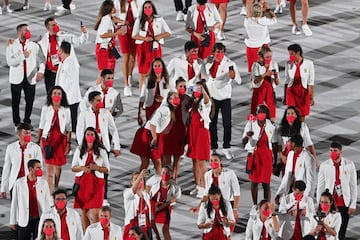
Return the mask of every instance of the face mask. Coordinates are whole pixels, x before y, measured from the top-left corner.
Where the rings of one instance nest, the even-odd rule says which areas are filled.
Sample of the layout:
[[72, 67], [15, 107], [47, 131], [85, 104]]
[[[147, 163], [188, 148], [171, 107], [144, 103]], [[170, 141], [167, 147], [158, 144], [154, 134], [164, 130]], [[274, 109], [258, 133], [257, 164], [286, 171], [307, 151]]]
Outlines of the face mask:
[[113, 81], [111, 80], [107, 80], [109, 81], [105, 81], [106, 88], [107, 87], [109, 88], [113, 86]]
[[30, 31], [26, 31], [24, 34], [24, 38], [26, 39], [30, 39], [31, 37], [31, 32]]
[[202, 95], [202, 93], [200, 92], [195, 91], [194, 93], [194, 97], [197, 99], [199, 99]]
[[272, 58], [268, 59], [265, 59], [264, 61], [265, 65], [270, 65], [271, 59]]
[[224, 53], [218, 53], [216, 54], [215, 55], [216, 58], [220, 63], [224, 57]]
[[264, 211], [263, 209], [263, 214], [265, 217], [269, 217], [271, 214], [271, 210], [269, 209], [265, 209]]
[[180, 103], [180, 98], [178, 97], [174, 97], [173, 100], [173, 104], [174, 106], [178, 106]]
[[191, 53], [191, 58], [194, 62], [194, 60], [198, 59], [198, 54], [196, 53]]
[[46, 236], [52, 236], [54, 232], [54, 229], [52, 228], [45, 228], [43, 231]]
[[25, 141], [23, 142], [29, 143], [31, 140], [31, 135], [25, 135], [23, 139]]
[[294, 62], [298, 59], [297, 58], [295, 55], [290, 55], [289, 57], [289, 61], [293, 63]]
[[130, 240], [134, 240], [138, 239], [134, 236], [128, 236], [128, 238], [126, 239]]
[[299, 193], [298, 194], [294, 194], [294, 197], [296, 201], [300, 201], [302, 199], [303, 195]]
[[144, 10], [144, 14], [148, 17], [152, 16], [153, 13], [153, 9], [149, 8], [145, 8]]
[[182, 88], [178, 89], [178, 92], [180, 95], [184, 95], [186, 91], [186, 89], [185, 88]]
[[60, 200], [58, 200], [55, 204], [56, 208], [61, 211], [66, 207], [66, 201]]
[[293, 124], [296, 118], [295, 116], [291, 115], [287, 115], [286, 118], [289, 124]]
[[85, 138], [87, 143], [94, 143], [95, 140], [95, 136], [86, 136]]
[[169, 174], [162, 174], [162, 180], [168, 182], [166, 181], [170, 181], [171, 177]]
[[35, 170], [35, 174], [37, 177], [41, 177], [43, 174], [42, 169], [37, 169]]
[[220, 167], [220, 163], [218, 162], [210, 162], [210, 166], [212, 170], [213, 168], [213, 170], [219, 168]]
[[334, 161], [338, 159], [339, 155], [337, 152], [333, 151], [331, 151], [330, 154], [330, 158]]
[[101, 217], [99, 220], [100, 223], [103, 228], [107, 226], [109, 222], [109, 220], [107, 218]]
[[53, 27], [53, 31], [56, 33], [58, 33], [60, 30], [59, 24], [58, 26], [57, 24]]
[[258, 113], [257, 115], [257, 119], [261, 121], [265, 120], [266, 118], [266, 113]]
[[211, 204], [212, 202], [213, 207], [218, 207], [220, 203], [220, 200], [210, 200]]
[[60, 103], [62, 99], [62, 97], [58, 95], [53, 95], [55, 96], [51, 96], [53, 103]]
[[143, 185], [144, 185], [142, 181], [141, 181], [138, 186], [138, 189], [141, 190], [143, 189]]
[[100, 109], [104, 108], [104, 106], [103, 102], [98, 102], [96, 105], [97, 110], [98, 109]]
[[320, 204], [320, 205], [322, 212], [328, 212], [330, 209], [330, 204]]
[[163, 69], [162, 67], [154, 67], [154, 70], [155, 74], [161, 74]]

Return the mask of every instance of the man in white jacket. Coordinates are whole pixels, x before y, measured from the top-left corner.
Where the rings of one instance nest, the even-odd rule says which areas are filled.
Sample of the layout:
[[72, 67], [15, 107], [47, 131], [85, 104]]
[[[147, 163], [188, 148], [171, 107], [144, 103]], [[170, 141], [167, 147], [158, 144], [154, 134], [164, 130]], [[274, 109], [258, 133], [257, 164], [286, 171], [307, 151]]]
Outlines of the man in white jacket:
[[33, 159], [28, 162], [27, 166], [30, 173], [27, 176], [20, 178], [16, 181], [14, 186], [10, 212], [10, 226], [12, 230], [17, 230], [17, 235], [19, 240], [30, 240], [32, 235], [36, 239], [38, 229], [38, 225], [41, 213], [50, 209], [51, 201], [51, 197], [47, 182], [41, 178], [42, 174], [41, 163], [38, 159]]
[[50, 219], [54, 220], [58, 237], [64, 240], [75, 240], [82, 239], [83, 235], [83, 232], [80, 215], [74, 209], [67, 207], [67, 194], [66, 190], [58, 189], [53, 194], [54, 206], [50, 209], [42, 214], [40, 218], [38, 232], [38, 240], [41, 236], [41, 229], [43, 224], [46, 219]]
[[349, 160], [342, 157], [342, 145], [337, 142], [332, 142], [330, 145], [330, 159], [329, 159], [321, 164], [319, 170], [317, 190], [317, 197], [319, 200], [321, 195], [327, 188], [332, 193], [337, 207], [341, 215], [342, 219], [341, 227], [338, 236], [340, 240], [345, 240], [346, 231], [350, 215], [354, 214], [356, 210], [357, 194], [357, 174], [355, 166], [353, 162]]
[[6, 61], [10, 68], [9, 73], [9, 81], [11, 85], [12, 106], [13, 122], [16, 127], [20, 122], [19, 106], [21, 99], [21, 91], [24, 91], [26, 105], [25, 110], [24, 122], [31, 123], [31, 119], [30, 119], [32, 111], [35, 94], [35, 83], [43, 78], [43, 72], [45, 67], [43, 59], [41, 56], [41, 51], [39, 45], [31, 41], [31, 34], [27, 24], [21, 24], [16, 27], [18, 38], [14, 40], [9, 38], [6, 50]]

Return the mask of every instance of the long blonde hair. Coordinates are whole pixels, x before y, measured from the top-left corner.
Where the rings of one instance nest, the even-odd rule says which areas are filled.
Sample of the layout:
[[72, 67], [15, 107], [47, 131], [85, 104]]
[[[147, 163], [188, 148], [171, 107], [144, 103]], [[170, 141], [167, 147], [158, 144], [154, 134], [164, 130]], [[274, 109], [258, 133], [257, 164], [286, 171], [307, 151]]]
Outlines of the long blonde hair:
[[252, 6], [252, 17], [253, 17], [257, 18], [262, 16], [263, 12], [262, 6], [258, 3], [254, 3]]

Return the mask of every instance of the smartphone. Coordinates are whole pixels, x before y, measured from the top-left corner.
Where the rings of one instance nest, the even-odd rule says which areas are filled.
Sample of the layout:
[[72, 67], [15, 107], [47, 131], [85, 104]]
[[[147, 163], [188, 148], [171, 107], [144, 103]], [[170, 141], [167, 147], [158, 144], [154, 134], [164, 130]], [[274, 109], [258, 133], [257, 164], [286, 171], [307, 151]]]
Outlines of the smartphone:
[[80, 22], [80, 26], [82, 27], [83, 26], [83, 22], [81, 20]]
[[234, 66], [229, 66], [229, 71], [234, 71]]

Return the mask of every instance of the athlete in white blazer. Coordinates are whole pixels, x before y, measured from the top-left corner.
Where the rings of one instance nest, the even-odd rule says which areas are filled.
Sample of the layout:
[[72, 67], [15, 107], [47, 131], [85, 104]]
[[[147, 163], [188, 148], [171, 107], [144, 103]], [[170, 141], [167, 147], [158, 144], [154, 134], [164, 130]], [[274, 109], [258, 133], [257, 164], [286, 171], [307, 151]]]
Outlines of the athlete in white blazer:
[[[147, 79], [145, 79], [144, 83], [142, 86], [140, 94], [140, 102], [142, 102], [145, 104], [142, 106], [146, 107], [151, 106], [155, 100], [155, 93], [156, 87], [149, 89], [147, 87]], [[160, 96], [164, 98], [166, 98], [170, 90], [170, 88], [164, 88], [165, 81], [163, 77], [158, 84], [159, 84], [159, 88]]]
[[[205, 3], [204, 15], [206, 24], [206, 26], [210, 27], [214, 27], [217, 24], [222, 24], [222, 21], [219, 12], [214, 4], [209, 3]], [[197, 21], [199, 14], [198, 8], [198, 4], [194, 4], [188, 8], [187, 16], [186, 20], [185, 29], [189, 28], [194, 30], [195, 31], [197, 27]]]
[[[171, 30], [163, 18], [158, 16], [154, 16], [152, 23], [152, 25], [154, 32], [154, 37], [163, 33], [167, 33], [171, 34]], [[140, 18], [137, 18], [134, 25], [132, 35], [133, 39], [136, 36], [144, 37], [145, 39], [148, 29], [148, 21], [145, 22], [144, 30], [140, 29]], [[137, 44], [141, 44], [145, 41], [137, 39], [135, 42]], [[158, 42], [158, 44], [164, 44], [164, 38], [161, 38]]]
[[[309, 85], [310, 86], [314, 86], [314, 81], [315, 77], [314, 66], [313, 61], [312, 61], [308, 59], [303, 59], [303, 61], [300, 67], [301, 82], [303, 87], [307, 89]], [[294, 63], [288, 62], [285, 66], [285, 80], [284, 84], [288, 87], [290, 87], [293, 85], [295, 73], [296, 71], [296, 66], [294, 66]]]
[[[243, 139], [249, 131], [253, 131], [254, 133], [249, 139], [249, 140], [245, 146], [245, 150], [249, 151], [247, 152], [252, 154], [256, 146], [257, 141], [259, 140], [261, 128], [257, 122], [258, 121], [248, 121], [245, 126], [243, 135]], [[270, 141], [268, 141], [268, 145], [269, 149], [272, 149], [272, 144], [275, 140], [275, 136], [274, 131], [275, 131], [275, 127], [269, 119], [266, 119], [265, 126], [265, 130], [267, 137], [271, 136]]]
[[[125, 1], [125, 11], [122, 11], [120, 2], [122, 1], [120, 0], [115, 0], [114, 3], [116, 10], [116, 17], [117, 17], [121, 20], [126, 20], [127, 10], [128, 12], [129, 6], [129, 2], [127, 1]], [[140, 16], [142, 9], [142, 5], [143, 7], [144, 0], [132, 0], [130, 3], [131, 10], [133, 15], [135, 19]]]
[[[160, 185], [162, 180], [162, 176], [157, 174], [156, 174], [151, 177], [151, 178], [147, 180], [146, 185], [147, 188], [150, 188], [149, 194], [150, 192], [150, 197], [153, 197], [160, 189]], [[181, 188], [175, 181], [171, 180], [170, 183], [169, 189], [168, 190], [166, 200], [167, 198], [167, 202], [170, 202], [173, 198], [180, 199], [181, 195], [182, 195]]]
[[[54, 108], [51, 106], [46, 105], [42, 107], [40, 118], [39, 127], [39, 129], [43, 129], [41, 138], [47, 138], [48, 135], [51, 127], [52, 121], [52, 119], [54, 115]], [[58, 111], [58, 116], [60, 128], [61, 133], [65, 135], [70, 131], [71, 131], [71, 118], [70, 109], [62, 106], [61, 105]]]

